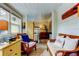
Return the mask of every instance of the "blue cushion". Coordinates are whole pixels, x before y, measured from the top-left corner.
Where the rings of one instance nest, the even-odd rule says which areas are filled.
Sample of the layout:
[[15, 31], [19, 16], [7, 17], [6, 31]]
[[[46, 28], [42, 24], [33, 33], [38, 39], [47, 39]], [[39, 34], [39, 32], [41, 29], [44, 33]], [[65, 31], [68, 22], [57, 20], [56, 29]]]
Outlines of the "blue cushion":
[[22, 36], [22, 40], [25, 42], [30, 42], [29, 36], [25, 34], [20, 35]]

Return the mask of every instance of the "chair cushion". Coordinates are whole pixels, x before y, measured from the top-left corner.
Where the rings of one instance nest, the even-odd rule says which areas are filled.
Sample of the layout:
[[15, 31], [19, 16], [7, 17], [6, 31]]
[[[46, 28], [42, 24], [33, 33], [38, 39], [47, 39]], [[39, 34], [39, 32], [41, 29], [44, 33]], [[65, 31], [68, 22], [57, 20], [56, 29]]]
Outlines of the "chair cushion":
[[61, 49], [59, 46], [53, 44], [55, 43], [51, 42], [48, 42], [47, 45], [49, 49], [53, 56], [54, 55], [55, 57], [56, 52]]
[[25, 42], [30, 42], [29, 36], [25, 34], [20, 35], [22, 36], [22, 40]]
[[37, 42], [29, 42], [29, 48], [34, 46], [36, 43]]
[[74, 50], [76, 47], [78, 43], [78, 39], [68, 39], [68, 37], [65, 41], [65, 43], [63, 47], [63, 49], [68, 50]]

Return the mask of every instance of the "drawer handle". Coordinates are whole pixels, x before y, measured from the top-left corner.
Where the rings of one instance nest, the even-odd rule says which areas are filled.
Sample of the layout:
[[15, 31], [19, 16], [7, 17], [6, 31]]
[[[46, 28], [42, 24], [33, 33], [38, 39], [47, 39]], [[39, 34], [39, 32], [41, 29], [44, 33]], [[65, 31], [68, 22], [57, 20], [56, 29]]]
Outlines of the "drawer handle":
[[17, 53], [14, 54], [17, 55]]
[[9, 50], [12, 51], [12, 49]]

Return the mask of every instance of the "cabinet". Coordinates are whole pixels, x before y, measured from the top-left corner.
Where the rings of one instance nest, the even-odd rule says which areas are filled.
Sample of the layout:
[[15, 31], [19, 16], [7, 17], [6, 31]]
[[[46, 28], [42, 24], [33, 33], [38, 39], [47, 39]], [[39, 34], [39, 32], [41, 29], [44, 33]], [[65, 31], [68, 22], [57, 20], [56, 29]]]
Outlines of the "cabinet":
[[0, 56], [21, 56], [21, 41], [19, 40], [15, 40], [17, 41], [13, 42], [5, 47], [4, 46], [1, 50], [0, 48]]

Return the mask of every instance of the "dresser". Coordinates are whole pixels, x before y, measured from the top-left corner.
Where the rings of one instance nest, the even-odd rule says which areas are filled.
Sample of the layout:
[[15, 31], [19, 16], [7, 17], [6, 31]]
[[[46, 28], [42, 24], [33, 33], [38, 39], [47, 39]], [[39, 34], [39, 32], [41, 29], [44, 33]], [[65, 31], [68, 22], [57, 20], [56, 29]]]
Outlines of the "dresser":
[[0, 47], [0, 56], [21, 56], [21, 39], [20, 41], [19, 39], [15, 41], [2, 47]]

